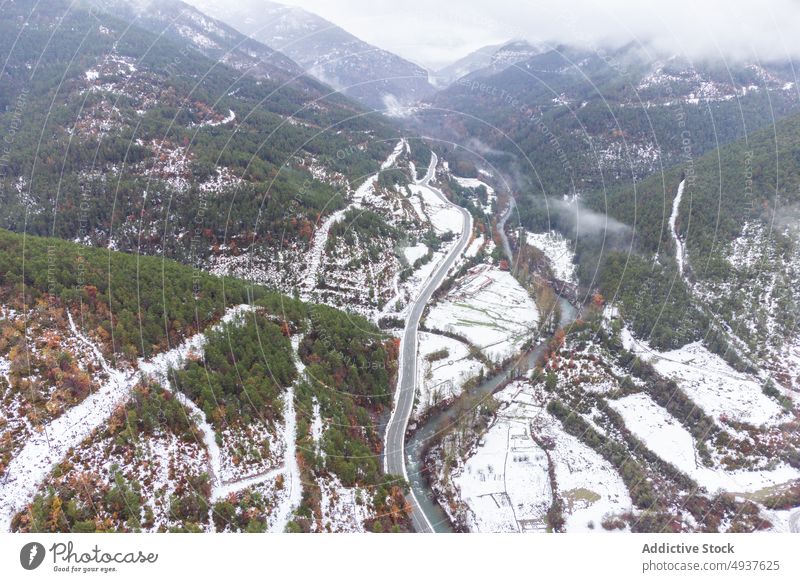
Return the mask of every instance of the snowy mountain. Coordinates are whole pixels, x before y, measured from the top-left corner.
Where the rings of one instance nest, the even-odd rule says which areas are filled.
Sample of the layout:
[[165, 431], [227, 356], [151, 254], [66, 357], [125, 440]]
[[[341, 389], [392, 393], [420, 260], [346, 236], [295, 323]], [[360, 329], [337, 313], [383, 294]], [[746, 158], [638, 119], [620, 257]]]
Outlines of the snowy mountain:
[[454, 83], [429, 98], [433, 108], [419, 112], [420, 126], [437, 133], [437, 137], [464, 144], [509, 170], [511, 165], [519, 166], [509, 172], [531, 181], [530, 187], [560, 197], [598, 191], [637, 179], [681, 161], [685, 150], [678, 122], [691, 130], [691, 155], [702, 154], [768, 124], [798, 108], [800, 100], [791, 63], [743, 63], [693, 62], [677, 56], [652, 54], [636, 46], [595, 50], [557, 45], [507, 67], [516, 51], [497, 53], [497, 64], [474, 72], [465, 77], [480, 76], [481, 84]]
[[506, 43], [486, 46], [479, 49], [451, 64], [441, 69], [435, 73], [435, 82], [437, 86], [445, 87], [462, 78], [469, 76], [487, 76], [501, 71], [512, 65], [526, 60], [542, 52], [544, 48], [532, 44], [524, 40], [515, 40]]
[[413, 103], [430, 95], [435, 90], [428, 81], [428, 73], [425, 69], [389, 52], [364, 42], [329, 21], [299, 8], [258, 0], [244, 0], [229, 6], [207, 0], [192, 0], [201, 10], [226, 22], [249, 36], [283, 52], [300, 64], [308, 73], [367, 106], [379, 111]]
[[283, 54], [262, 43], [248, 37], [227, 24], [209, 16], [181, 0], [83, 0], [89, 5], [106, 13], [130, 22], [135, 25], [164, 35], [178, 43], [187, 44], [210, 59], [253, 76], [289, 83], [299, 88], [322, 95], [329, 92], [327, 88], [305, 75], [303, 68]]
[[[631, 46], [594, 50], [514, 41], [481, 49], [440, 71], [435, 94], [423, 70], [303, 10], [252, 0], [235, 5], [196, 0], [201, 9], [176, 0], [12, 0], [0, 15], [0, 125], [12, 140], [0, 159], [0, 531], [375, 532], [435, 528], [480, 532], [611, 531], [747, 532], [796, 530], [800, 513], [800, 103], [793, 63], [701, 62]], [[379, 111], [423, 99], [400, 121]]]

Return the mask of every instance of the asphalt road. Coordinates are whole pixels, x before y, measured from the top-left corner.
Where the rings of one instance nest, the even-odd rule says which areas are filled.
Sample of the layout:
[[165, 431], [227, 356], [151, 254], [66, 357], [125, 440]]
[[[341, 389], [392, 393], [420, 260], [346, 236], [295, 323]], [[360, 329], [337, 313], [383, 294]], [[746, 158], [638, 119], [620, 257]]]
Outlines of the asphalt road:
[[[416, 387], [417, 339], [419, 323], [425, 308], [431, 296], [444, 280], [448, 271], [468, 245], [472, 228], [472, 217], [465, 209], [452, 205], [460, 210], [463, 216], [462, 232], [458, 241], [427, 281], [417, 299], [411, 308], [401, 340], [398, 385], [395, 395], [395, 406], [386, 429], [385, 442], [385, 468], [388, 473], [402, 475], [408, 480], [405, 458], [405, 435], [413, 406]], [[407, 497], [412, 509], [411, 519], [414, 527], [417, 532], [433, 532], [433, 528], [429, 519], [422, 510], [412, 490]], [[438, 161], [436, 155], [432, 154], [431, 163], [425, 176], [418, 184], [429, 188], [443, 200], [447, 201], [446, 197], [439, 191], [429, 185]]]

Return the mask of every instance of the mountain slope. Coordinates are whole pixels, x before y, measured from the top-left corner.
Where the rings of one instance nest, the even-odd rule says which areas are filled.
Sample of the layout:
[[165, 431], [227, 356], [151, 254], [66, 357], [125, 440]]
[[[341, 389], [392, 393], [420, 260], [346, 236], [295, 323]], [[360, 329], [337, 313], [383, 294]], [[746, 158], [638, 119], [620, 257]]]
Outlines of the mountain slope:
[[0, 527], [21, 531], [363, 531], [375, 528], [405, 530], [409, 526], [398, 506], [404, 484], [380, 471], [378, 417], [390, 398], [397, 351], [393, 341], [364, 319], [323, 306], [304, 303], [240, 281], [213, 277], [172, 261], [89, 248], [62, 240], [19, 235], [0, 230], [0, 329]]
[[330, 93], [330, 89], [304, 74], [303, 68], [283, 54], [241, 33], [232, 27], [201, 12], [192, 6], [180, 0], [83, 0], [83, 4], [157, 34], [163, 34], [178, 44], [187, 44], [210, 59], [242, 72], [261, 78], [284, 82], [317, 98]]
[[300, 64], [309, 73], [369, 107], [380, 110], [413, 103], [432, 94], [434, 89], [428, 82], [428, 75], [425, 69], [391, 53], [366, 43], [326, 20], [299, 8], [258, 0], [249, 0], [224, 7], [218, 3], [205, 0], [193, 0], [194, 4], [206, 13], [222, 20], [249, 36], [283, 52]]
[[[729, 145], [639, 184], [635, 196], [631, 189], [615, 193], [606, 200], [609, 213], [621, 220], [636, 224], [638, 250], [671, 270], [673, 289], [681, 289], [684, 304], [696, 305], [705, 313], [704, 324], [694, 332], [697, 339], [704, 339], [717, 351], [742, 366], [761, 371], [764, 378], [787, 390], [800, 391], [800, 308], [796, 291], [800, 282], [800, 234], [797, 229], [800, 177], [800, 115], [795, 114]], [[616, 265], [604, 278], [607, 293], [618, 287], [628, 305], [625, 310], [632, 325], [638, 321], [637, 331], [646, 338], [656, 327], [680, 329], [686, 310], [656, 314], [634, 299], [636, 283], [649, 278], [636, 266], [623, 277]], [[671, 341], [658, 332], [659, 344], [670, 345]], [[664, 201], [672, 208], [668, 218], [663, 211]], [[676, 198], [682, 182], [681, 198]]]
[[797, 110], [800, 104], [791, 63], [726, 65], [712, 62], [691, 63], [678, 57], [656, 57], [637, 47], [627, 46], [616, 50], [592, 51], [560, 46], [487, 77], [455, 84], [435, 95], [431, 107], [418, 112], [418, 123], [437, 137], [461, 144], [470, 155], [461, 155], [482, 167], [505, 173], [518, 199], [509, 225], [540, 233], [556, 228], [577, 241], [580, 280], [585, 292], [598, 284], [598, 248], [629, 249], [634, 225], [638, 237], [665, 237], [669, 206], [663, 196], [658, 211], [663, 218], [664, 230], [643, 231], [630, 213], [621, 220], [607, 220], [609, 201], [620, 189], [629, 192], [635, 182], [673, 167], [677, 167]]
[[595, 51], [559, 46], [473, 82], [457, 83], [433, 96], [431, 109], [422, 112], [423, 123], [438, 129], [444, 139], [472, 138], [471, 149], [488, 154], [489, 161], [525, 179], [524, 187], [556, 198], [606, 190], [680, 162], [685, 148], [694, 157], [750, 132], [797, 108], [800, 102], [791, 63], [726, 66], [716, 63], [692, 63], [677, 57], [661, 57], [634, 46]]
[[[401, 133], [381, 115], [367, 110], [338, 94], [330, 95], [318, 82], [302, 77], [287, 83], [280, 78], [246, 74], [213, 60], [174, 39], [172, 34], [155, 34], [105, 13], [68, 10], [68, 2], [16, 2], [4, 12], [1, 54], [8, 59], [0, 91], [4, 124], [14, 126], [14, 146], [3, 159], [2, 227], [35, 234], [57, 236], [95, 246], [165, 256], [224, 275], [230, 269], [289, 292], [298, 287], [307, 273], [290, 265], [307, 265], [307, 254], [325, 248], [316, 235], [329, 216], [363, 199], [367, 190], [377, 195], [366, 207], [384, 204], [383, 217], [372, 216], [373, 228], [398, 219], [379, 197], [393, 197], [399, 206], [401, 191], [386, 192], [395, 182], [373, 183], [396, 148]], [[359, 259], [373, 241], [365, 236], [362, 244], [345, 250], [350, 259]], [[391, 289], [394, 272], [379, 270], [382, 279], [376, 297]], [[19, 42], [13, 46], [17, 18], [29, 21]], [[399, 235], [376, 241], [393, 250]], [[370, 305], [376, 309], [380, 299], [371, 296]], [[368, 293], [369, 285], [351, 287]], [[386, 258], [399, 265], [392, 251]]]
[[437, 86], [447, 86], [463, 78], [470, 78], [474, 76], [488, 76], [500, 72], [516, 63], [525, 61], [542, 52], [543, 48], [535, 46], [525, 40], [516, 40], [505, 43], [483, 47], [436, 72], [435, 77]]

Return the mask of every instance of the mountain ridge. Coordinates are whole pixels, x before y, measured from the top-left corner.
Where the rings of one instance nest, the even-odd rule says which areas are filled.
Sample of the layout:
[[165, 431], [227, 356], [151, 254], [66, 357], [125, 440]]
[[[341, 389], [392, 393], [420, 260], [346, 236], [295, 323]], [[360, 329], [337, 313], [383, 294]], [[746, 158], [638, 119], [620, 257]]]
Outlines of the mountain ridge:
[[284, 52], [304, 67], [307, 72], [369, 107], [383, 111], [394, 107], [410, 105], [432, 94], [434, 89], [428, 81], [428, 72], [423, 68], [385, 50], [369, 44], [327, 20], [300, 8], [253, 0], [222, 9], [215, 3], [204, 0], [191, 0], [198, 8], [221, 19], [244, 33]]

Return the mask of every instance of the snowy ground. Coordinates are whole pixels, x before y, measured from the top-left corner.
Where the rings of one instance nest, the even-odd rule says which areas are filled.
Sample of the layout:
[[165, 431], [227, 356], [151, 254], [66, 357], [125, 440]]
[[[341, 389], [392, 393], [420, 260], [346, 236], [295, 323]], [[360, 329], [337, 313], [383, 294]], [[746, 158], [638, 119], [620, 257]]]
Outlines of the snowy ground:
[[0, 531], [9, 531], [13, 516], [30, 502], [39, 485], [47, 476], [54, 465], [63, 459], [68, 450], [84, 441], [94, 429], [104, 422], [124, 399], [138, 378], [134, 372], [114, 369], [102, 355], [100, 349], [78, 330], [70, 315], [69, 319], [72, 332], [93, 351], [95, 357], [109, 378], [97, 390], [79, 404], [67, 410], [60, 416], [44, 426], [41, 431], [34, 432], [10, 462], [0, 486]]
[[547, 454], [532, 438], [532, 430], [540, 442], [548, 444], [555, 473], [558, 493], [563, 502], [566, 531], [602, 531], [600, 524], [606, 515], [619, 513], [631, 509], [631, 501], [624, 483], [608, 462], [563, 430], [561, 424], [544, 410], [545, 398], [539, 389], [524, 381], [513, 383], [494, 396], [503, 403], [495, 421], [462, 467], [457, 470], [453, 481], [463, 502], [469, 507], [467, 522], [471, 531], [491, 532], [543, 531], [547, 528], [546, 515], [553, 501], [553, 492], [549, 478]]
[[679, 215], [680, 206], [684, 190], [685, 180], [681, 180], [676, 195], [673, 201], [671, 213], [669, 220], [669, 225], [671, 234], [676, 247], [676, 259], [680, 276], [684, 276], [684, 259], [685, 255], [683, 242], [678, 233], [677, 228], [677, 223]]
[[[283, 487], [278, 508], [274, 513], [274, 520], [270, 525], [270, 531], [277, 532], [283, 532], [291, 519], [294, 511], [301, 504], [303, 487], [297, 458], [297, 449], [296, 445], [297, 433], [296, 411], [294, 405], [294, 386], [287, 390], [285, 397], [284, 414], [285, 419], [284, 440], [285, 451], [283, 473]], [[305, 367], [298, 355], [298, 348], [301, 340], [301, 336], [296, 336], [291, 339], [295, 365], [298, 371], [298, 382], [303, 381], [305, 376]]]
[[[759, 369], [757, 374], [760, 382], [771, 379], [784, 395], [796, 401], [800, 387], [800, 336], [795, 323], [800, 307], [796, 291], [800, 286], [800, 247], [797, 229], [791, 221], [781, 226], [761, 220], [748, 220], [743, 223], [739, 236], [728, 245], [726, 258], [730, 268], [725, 277], [701, 276], [685, 281], [692, 293], [702, 304], [714, 327], [722, 331], [731, 345], [743, 359]], [[669, 224], [677, 249], [678, 266], [681, 272], [689, 269], [690, 256], [675, 229], [680, 220], [677, 214], [679, 201], [684, 189], [681, 183], [674, 202]]]
[[[175, 525], [170, 509], [170, 501], [179, 483], [188, 477], [201, 475], [206, 469], [206, 452], [201, 442], [181, 439], [173, 433], [164, 431], [137, 440], [135, 456], [130, 459], [127, 448], [115, 446], [114, 437], [90, 438], [72, 451], [67, 458], [70, 469], [67, 474], [54, 478], [56, 481], [62, 478], [68, 483], [91, 476], [98, 478], [98, 484], [111, 485], [116, 471], [129, 483], [133, 481], [141, 485], [143, 494], [143, 506], [149, 506], [153, 513], [153, 521], [151, 527], [143, 527], [144, 531], [154, 531]], [[86, 494], [97, 494], [91, 488]]]
[[348, 206], [329, 215], [315, 231], [313, 237], [313, 241], [310, 249], [305, 258], [305, 266], [304, 274], [301, 281], [301, 298], [308, 300], [312, 291], [316, 285], [317, 279], [320, 271], [320, 267], [331, 227], [342, 220], [352, 206]]
[[[319, 519], [315, 520], [316, 530], [323, 532], [365, 532], [364, 521], [374, 516], [369, 490], [357, 487], [345, 487], [337, 477], [331, 475], [318, 478], [316, 482], [321, 491]], [[322, 441], [327, 425], [320, 413], [320, 406], [314, 398], [312, 405], [310, 427], [312, 437], [318, 453], [324, 458], [325, 454], [322, 448]], [[296, 504], [299, 504], [299, 496]]]
[[[368, 177], [358, 187], [353, 194], [352, 202], [348, 206], [329, 215], [320, 224], [316, 226], [311, 247], [304, 260], [305, 267], [301, 282], [301, 298], [309, 300], [316, 285], [325, 252], [330, 230], [333, 225], [341, 221], [350, 210], [362, 207], [365, 201], [374, 195], [374, 185], [378, 177], [377, 173]], [[394, 165], [399, 155], [408, 149], [408, 143], [404, 140], [399, 140], [393, 151], [381, 165], [381, 170], [386, 170]]]
[[534, 301], [510, 273], [491, 265], [482, 264], [470, 270], [468, 274], [459, 279], [444, 299], [434, 305], [427, 316], [426, 325], [431, 329], [453, 332], [465, 337], [493, 360], [501, 360], [517, 353], [526, 341], [534, 337], [538, 320], [538, 311]]
[[[288, 294], [298, 289], [303, 300], [325, 304], [359, 314], [375, 321], [385, 316], [402, 318], [408, 305], [414, 298], [419, 287], [454, 243], [446, 242], [429, 262], [422, 266], [406, 281], [400, 282], [400, 272], [404, 264], [400, 258], [411, 264], [429, 251], [420, 239], [431, 226], [438, 235], [451, 236], [460, 232], [463, 222], [460, 213], [435, 190], [427, 186], [424, 180], [436, 173], [429, 167], [426, 178], [409, 186], [379, 186], [379, 172], [368, 176], [353, 190], [349, 183], [340, 187], [350, 192], [350, 204], [325, 216], [314, 227], [308, 247], [303, 241], [285, 241], [284, 246], [268, 255], [249, 249], [234, 257], [224, 249], [209, 260], [209, 269], [214, 274], [235, 276], [276, 288]], [[362, 212], [376, 213], [388, 226], [400, 226], [414, 244], [401, 250], [400, 257], [394, 256], [399, 240], [393, 236], [382, 239], [363, 237], [359, 231], [349, 231], [347, 237], [331, 238], [331, 230], [345, 219]], [[407, 161], [402, 157], [410, 150], [406, 140], [400, 140], [382, 165], [382, 170], [403, 166]], [[317, 172], [319, 178], [328, 182], [331, 177]]]
[[406, 247], [403, 249], [403, 253], [404, 257], [409, 264], [413, 265], [415, 261], [421, 258], [426, 255], [428, 251], [428, 247], [423, 243], [419, 243], [413, 246]]
[[735, 370], [720, 357], [712, 353], [697, 341], [670, 352], [659, 352], [651, 349], [646, 344], [635, 339], [627, 329], [622, 329], [622, 335], [624, 346], [645, 360], [651, 362], [659, 373], [674, 380], [698, 406], [715, 419], [725, 418], [744, 422], [758, 426], [765, 424], [772, 425], [781, 420], [788, 421], [788, 413], [774, 400], [764, 395], [759, 380]]
[[487, 203], [482, 208], [485, 213], [490, 214], [492, 209], [492, 204], [495, 199], [496, 201], [496, 194], [494, 189], [490, 185], [483, 181], [475, 178], [468, 178], [453, 176], [453, 179], [461, 186], [465, 188], [476, 189], [482, 186], [486, 189], [487, 195]]
[[449, 202], [443, 199], [435, 192], [431, 188], [421, 184], [409, 185], [409, 189], [421, 202], [421, 207], [430, 220], [431, 223], [438, 234], [443, 234], [449, 232], [456, 234], [460, 234], [463, 224], [463, 217], [460, 211]]
[[[448, 400], [460, 394], [466, 382], [479, 374], [482, 369], [486, 373], [486, 367], [480, 362], [469, 355], [468, 346], [462, 342], [442, 335], [420, 332], [418, 338], [418, 361], [417, 368], [418, 378], [416, 384], [418, 388], [418, 401], [415, 407], [415, 415], [420, 415], [431, 407]], [[429, 361], [429, 355], [445, 350], [447, 355], [435, 361]]]
[[535, 247], [542, 251], [550, 263], [554, 276], [559, 280], [571, 283], [577, 282], [576, 271], [576, 266], [574, 262], [574, 251], [571, 242], [558, 232], [554, 231], [543, 233], [534, 233], [529, 231], [525, 233], [525, 241], [527, 244]]
[[462, 499], [469, 509], [467, 521], [470, 531], [479, 532], [517, 532], [523, 530], [520, 521], [524, 521], [526, 529], [544, 531], [546, 527], [546, 514], [552, 502], [552, 491], [549, 483], [547, 458], [544, 451], [531, 440], [526, 420], [500, 419], [487, 431], [475, 453], [469, 457], [462, 472], [454, 477], [453, 481]]
[[[740, 235], [730, 245], [728, 259], [734, 277], [731, 281], [713, 282], [702, 281], [693, 290], [712, 306], [721, 296], [735, 298], [742, 307], [733, 311], [728, 317], [726, 324], [732, 328], [729, 333], [739, 336], [748, 344], [740, 347], [745, 351], [749, 348], [753, 350], [764, 373], [785, 389], [784, 393], [796, 400], [800, 391], [800, 332], [794, 322], [799, 311], [796, 289], [800, 288], [800, 231], [791, 224], [782, 227], [757, 221], [748, 221], [743, 224]], [[787, 248], [777, 242], [780, 238], [794, 242]]]
[[[628, 376], [628, 370], [624, 370], [617, 366], [594, 344], [587, 342], [580, 350], [568, 335], [562, 350], [568, 352], [570, 356], [549, 361], [546, 365], [547, 370], [557, 369], [558, 385], [564, 390], [569, 391], [576, 385], [588, 393], [601, 394], [606, 394], [620, 388], [619, 378]], [[642, 384], [641, 380], [632, 377], [633, 384]], [[535, 370], [530, 370], [531, 377]]]
[[469, 258], [475, 257], [484, 245], [486, 241], [484, 235], [477, 235], [472, 241], [469, 246], [464, 253], [464, 257]]
[[395, 163], [400, 154], [401, 154], [409, 149], [408, 143], [405, 139], [401, 139], [395, 146], [392, 152], [382, 164], [381, 167], [381, 171], [392, 167]]
[[341, 533], [360, 533], [365, 532], [364, 521], [373, 516], [373, 512], [369, 491], [363, 488], [353, 487], [345, 487], [336, 476], [319, 479], [317, 483], [321, 490], [320, 508], [322, 516], [318, 523], [319, 531]]
[[[178, 396], [181, 402], [191, 410], [195, 422], [201, 432], [209, 460], [208, 472], [212, 479], [211, 501], [216, 501], [246, 490], [259, 490], [265, 493], [267, 488], [277, 506], [268, 518], [269, 530], [283, 532], [295, 508], [299, 505], [302, 492], [299, 469], [296, 458], [296, 419], [294, 405], [294, 388], [290, 387], [284, 395], [284, 424], [273, 428], [258, 423], [235, 432], [227, 430], [221, 432], [222, 447], [218, 444], [217, 433], [197, 406], [182, 394]], [[144, 366], [143, 374], [157, 377], [165, 387], [169, 388], [168, 377], [159, 371], [174, 367], [179, 367], [190, 353], [200, 351], [205, 340], [203, 336], [190, 347], [185, 345], [181, 352], [172, 351], [162, 355], [160, 359], [170, 361], [167, 366], [161, 360], [155, 367], [151, 364]], [[232, 462], [232, 450], [238, 448], [237, 441], [243, 438], [251, 444], [264, 441], [269, 441], [270, 457], [257, 462], [247, 462], [243, 467]], [[230, 310], [223, 319], [225, 323], [240, 320], [251, 309], [245, 305]], [[292, 346], [299, 377], [303, 376], [304, 366], [296, 355], [300, 340], [298, 335], [292, 338]], [[282, 476], [282, 488], [273, 487], [278, 476]]]
[[234, 121], [236, 117], [235, 111], [229, 109], [228, 113], [225, 117], [217, 116], [217, 118], [212, 117], [212, 118], [201, 122], [196, 125], [203, 126], [216, 127], [230, 123]]
[[[408, 188], [411, 194], [407, 199], [414, 209], [417, 218], [425, 224], [430, 224], [439, 235], [459, 235], [463, 227], [463, 220], [459, 209], [451, 203], [438, 191], [425, 185], [435, 177], [437, 159], [434, 155], [424, 177]], [[442, 243], [439, 249], [432, 253], [432, 258], [420, 266], [402, 283], [395, 277], [395, 292], [393, 298], [386, 303], [379, 316], [389, 315], [403, 319], [407, 316], [409, 308], [417, 298], [426, 281], [437, 271], [440, 263], [448, 256], [458, 240], [458, 236], [453, 236], [451, 240]], [[480, 248], [473, 243], [451, 268], [451, 271], [459, 267], [465, 256], [472, 249], [473, 256]], [[422, 252], [421, 244], [417, 244], [414, 251], [403, 249], [409, 261]]]
[[[206, 335], [198, 334], [171, 350], [139, 363], [140, 374], [130, 373], [92, 397], [103, 396], [99, 404], [89, 399], [63, 416], [70, 428], [64, 429], [56, 419], [47, 427], [53, 442], [48, 448], [34, 439], [13, 461], [8, 479], [0, 488], [3, 524], [7, 529], [13, 515], [28, 503], [54, 464], [58, 463], [70, 449], [75, 451], [70, 459], [82, 471], [96, 474], [110, 483], [111, 466], [116, 463], [128, 478], [134, 478], [143, 485], [144, 501], [153, 508], [155, 521], [152, 530], [173, 525], [169, 519], [169, 500], [179, 475], [207, 473], [211, 479], [211, 502], [226, 499], [247, 491], [261, 493], [272, 509], [265, 517], [269, 531], [283, 531], [301, 500], [302, 488], [296, 454], [296, 423], [293, 386], [284, 395], [284, 423], [266, 435], [261, 425], [244, 432], [256, 443], [268, 438], [272, 455], [262, 463], [246, 463], [242, 466], [232, 465], [225, 445], [231, 435], [223, 431], [221, 447], [214, 429], [197, 406], [182, 394], [176, 396], [187, 409], [201, 436], [196, 442], [181, 443], [174, 434], [158, 434], [142, 440], [137, 449], [136, 463], [132, 463], [107, 452], [114, 449], [110, 440], [99, 440], [89, 437], [93, 430], [103, 425], [142, 376], [160, 382], [165, 389], [171, 390], [167, 371], [184, 363], [188, 357], [202, 355]], [[251, 309], [247, 305], [231, 308], [223, 318], [223, 324], [238, 321]], [[296, 356], [300, 338], [294, 337], [291, 344]], [[297, 357], [296, 363], [302, 379], [304, 367]], [[112, 380], [118, 378], [113, 369], [109, 371]], [[17, 465], [26, 462], [23, 472]], [[36, 453], [42, 456], [33, 460]], [[214, 522], [209, 520], [212, 531]]]
[[[95, 351], [73, 328], [65, 327], [56, 313], [37, 309], [21, 312], [2, 306], [0, 310], [0, 328], [6, 353], [0, 356], [0, 376], [6, 381], [0, 384], [0, 438], [2, 454], [0, 461], [0, 476], [5, 472], [4, 462], [16, 455], [28, 439], [45, 424], [76, 404], [83, 398], [96, 391], [107, 378]], [[57, 366], [56, 358], [65, 352], [70, 356], [70, 368], [59, 387], [52, 377]], [[76, 395], [71, 387], [74, 380], [82, 383], [85, 390]]]
[[786, 465], [777, 463], [773, 469], [760, 471], [730, 471], [704, 466], [697, 453], [693, 437], [674, 417], [645, 394], [639, 393], [608, 402], [623, 418], [626, 426], [657, 455], [694, 479], [700, 486], [705, 487], [711, 494], [718, 491], [737, 492], [752, 492], [800, 477], [800, 472]]
[[[171, 367], [177, 367], [191, 354], [201, 353], [205, 342], [205, 333], [196, 334], [175, 348], [146, 360], [139, 360], [139, 374], [133, 370], [119, 370], [112, 367], [95, 344], [79, 330], [68, 313], [71, 331], [93, 354], [94, 359], [99, 362], [108, 379], [93, 393], [79, 404], [67, 410], [60, 416], [44, 426], [42, 431], [34, 433], [9, 464], [4, 480], [0, 484], [0, 530], [7, 531], [13, 516], [30, 502], [40, 485], [48, 475], [54, 465], [61, 461], [69, 450], [79, 446], [97, 428], [107, 421], [116, 408], [124, 402], [133, 386], [143, 377], [151, 377], [161, 382], [165, 388], [169, 387], [167, 372]], [[209, 453], [213, 471], [219, 464], [219, 449], [215, 442], [213, 429], [204, 421], [204, 417], [188, 399], [182, 398], [182, 403], [192, 410], [204, 437], [204, 443]], [[234, 321], [251, 308], [246, 305], [231, 307], [222, 318], [222, 324]]]
[[433, 252], [432, 258], [420, 266], [406, 280], [401, 283], [396, 279], [394, 297], [388, 301], [380, 313], [381, 316], [388, 315], [405, 319], [413, 303], [417, 298], [426, 281], [436, 272], [439, 265], [448, 255], [450, 251], [458, 241], [454, 240], [441, 246], [439, 250]]

